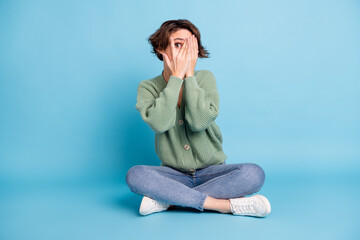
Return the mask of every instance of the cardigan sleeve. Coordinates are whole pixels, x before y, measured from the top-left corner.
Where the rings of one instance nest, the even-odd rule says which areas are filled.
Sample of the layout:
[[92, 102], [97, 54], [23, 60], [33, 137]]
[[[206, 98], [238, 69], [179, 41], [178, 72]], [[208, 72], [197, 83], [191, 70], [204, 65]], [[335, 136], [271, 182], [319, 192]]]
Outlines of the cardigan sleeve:
[[186, 103], [185, 114], [185, 118], [188, 123], [191, 130], [195, 132], [198, 131], [202, 131], [209, 127], [211, 123], [215, 120], [218, 115], [219, 111], [219, 95], [217, 90], [216, 81], [215, 77], [212, 72], [207, 70], [203, 70], [204, 72], [201, 81], [198, 82], [195, 76], [191, 76], [184, 79]]
[[141, 82], [140, 83], [137, 90], [137, 99], [136, 108], [140, 113], [143, 120], [157, 133], [162, 133], [166, 131], [175, 126], [176, 118], [176, 106], [179, 98], [179, 94], [181, 89], [182, 84], [184, 80], [180, 78], [174, 76], [170, 76], [169, 80], [165, 88], [158, 94], [150, 84], [145, 81]]

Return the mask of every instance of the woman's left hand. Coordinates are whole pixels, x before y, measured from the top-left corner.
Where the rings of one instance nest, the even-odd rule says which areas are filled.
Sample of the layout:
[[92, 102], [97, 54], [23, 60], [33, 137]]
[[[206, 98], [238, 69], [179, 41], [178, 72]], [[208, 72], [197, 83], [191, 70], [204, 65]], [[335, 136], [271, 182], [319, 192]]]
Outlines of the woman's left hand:
[[196, 37], [194, 36], [196, 35], [193, 35], [189, 37], [189, 46], [188, 50], [189, 62], [189, 66], [187, 71], [186, 72], [185, 77], [193, 76], [194, 75], [195, 67], [197, 61], [198, 55], [198, 42]]

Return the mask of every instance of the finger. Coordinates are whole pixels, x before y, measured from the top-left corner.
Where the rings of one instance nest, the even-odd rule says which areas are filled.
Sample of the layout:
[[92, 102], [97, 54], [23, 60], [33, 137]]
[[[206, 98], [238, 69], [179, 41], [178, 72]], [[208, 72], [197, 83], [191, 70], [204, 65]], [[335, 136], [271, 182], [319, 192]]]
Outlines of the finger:
[[195, 35], [194, 37], [194, 46], [195, 50], [194, 48], [195, 56], [198, 56], [198, 41]]
[[165, 53], [161, 54], [163, 55], [163, 59], [164, 59], [167, 66], [169, 68], [172, 70], [171, 68], [171, 64], [169, 59], [167, 55]]
[[171, 55], [172, 59], [174, 59], [175, 49], [174, 40], [171, 36], [170, 38], [170, 42], [171, 50]]
[[169, 60], [168, 56], [164, 53], [162, 53], [163, 59], [167, 64], [169, 63], [168, 60]]
[[186, 43], [186, 42], [185, 40], [181, 47], [178, 53], [177, 57], [181, 56], [181, 55], [184, 50]]
[[190, 65], [191, 67], [192, 57], [192, 49], [193, 49], [191, 37], [188, 38], [189, 44], [189, 45], [187, 53], [187, 61], [188, 59], [187, 64], [187, 69], [189, 70]]
[[194, 57], [198, 56], [197, 55], [197, 51], [196, 38], [194, 34], [193, 36], [193, 49]]
[[190, 42], [191, 40], [191, 46], [190, 57], [190, 61], [192, 61], [193, 60], [195, 56], [194, 49], [194, 43], [193, 36], [192, 34], [191, 38]]
[[195, 58], [196, 54], [195, 53], [196, 48], [195, 50], [195, 40], [194, 35], [192, 35], [191, 40], [191, 47], [192, 49], [191, 54], [192, 56], [190, 57]]
[[187, 39], [187, 45], [185, 53], [185, 54], [188, 58], [190, 54], [189, 53], [191, 49], [190, 40], [191, 39]]
[[180, 57], [181, 56], [185, 55], [183, 54], [186, 53], [188, 45], [188, 41], [185, 39], [184, 43], [179, 53]]
[[188, 59], [191, 60], [192, 56], [193, 47], [192, 46], [192, 39], [191, 35], [188, 39], [189, 43], [188, 54]]

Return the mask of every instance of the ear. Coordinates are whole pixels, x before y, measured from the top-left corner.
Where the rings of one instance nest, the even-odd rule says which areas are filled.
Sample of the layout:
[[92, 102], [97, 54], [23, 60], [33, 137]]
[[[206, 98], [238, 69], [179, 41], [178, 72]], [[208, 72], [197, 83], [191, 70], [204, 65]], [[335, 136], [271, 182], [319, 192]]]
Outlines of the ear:
[[164, 52], [160, 50], [156, 49], [157, 52], [161, 54], [165, 53]]

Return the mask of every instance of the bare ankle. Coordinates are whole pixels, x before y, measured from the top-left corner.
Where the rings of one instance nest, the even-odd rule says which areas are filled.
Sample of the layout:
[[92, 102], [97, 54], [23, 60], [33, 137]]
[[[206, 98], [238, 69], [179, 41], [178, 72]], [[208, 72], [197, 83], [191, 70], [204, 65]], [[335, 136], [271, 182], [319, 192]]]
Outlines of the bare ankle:
[[214, 210], [223, 213], [231, 213], [230, 207], [230, 203], [229, 199], [218, 199], [208, 196], [205, 201], [204, 204], [203, 208], [205, 209]]

